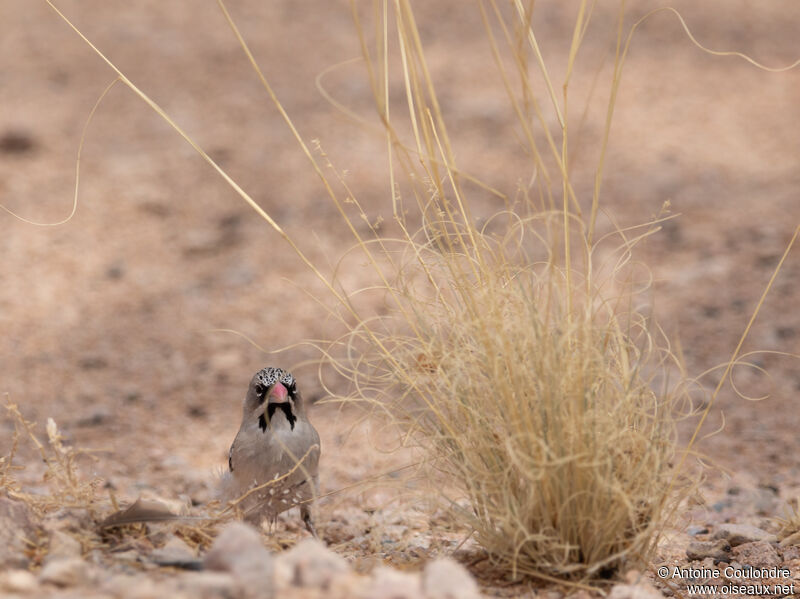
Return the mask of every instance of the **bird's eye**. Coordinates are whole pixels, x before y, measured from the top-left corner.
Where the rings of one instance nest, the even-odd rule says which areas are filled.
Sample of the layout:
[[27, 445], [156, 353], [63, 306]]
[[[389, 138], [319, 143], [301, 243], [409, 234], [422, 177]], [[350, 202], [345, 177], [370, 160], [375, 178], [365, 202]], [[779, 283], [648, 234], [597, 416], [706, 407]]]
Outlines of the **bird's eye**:
[[255, 387], [255, 391], [258, 396], [259, 396], [263, 395], [266, 390], [266, 388], [261, 384], [257, 384]]

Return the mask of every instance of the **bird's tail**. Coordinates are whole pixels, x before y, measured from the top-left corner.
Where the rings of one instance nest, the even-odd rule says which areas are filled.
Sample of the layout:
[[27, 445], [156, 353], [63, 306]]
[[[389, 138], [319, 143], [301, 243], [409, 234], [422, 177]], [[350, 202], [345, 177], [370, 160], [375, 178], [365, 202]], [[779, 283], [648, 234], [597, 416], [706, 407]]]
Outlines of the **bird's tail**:
[[218, 469], [215, 474], [217, 480], [215, 498], [221, 501], [228, 501], [237, 497], [238, 493], [238, 489], [232, 474], [229, 470]]

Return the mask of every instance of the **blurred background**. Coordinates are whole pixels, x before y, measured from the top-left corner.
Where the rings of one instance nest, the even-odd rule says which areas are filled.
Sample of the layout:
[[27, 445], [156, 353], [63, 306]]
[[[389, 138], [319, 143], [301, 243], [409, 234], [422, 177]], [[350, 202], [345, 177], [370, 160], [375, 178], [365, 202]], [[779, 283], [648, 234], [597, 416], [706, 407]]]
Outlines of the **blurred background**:
[[[309, 293], [325, 297], [322, 286], [279, 235], [257, 216], [175, 132], [123, 85], [116, 85], [102, 103], [85, 136], [77, 213], [67, 224], [40, 228], [0, 212], [0, 391], [34, 421], [53, 417], [71, 441], [102, 450], [95, 470], [118, 486], [151, 487], [170, 493], [186, 492], [225, 463], [227, 449], [239, 425], [241, 399], [252, 373], [269, 364], [293, 367], [308, 398], [325, 397], [312, 363], [320, 354], [306, 345], [275, 356], [266, 355], [239, 336], [213, 329], [235, 329], [270, 351], [336, 334], [336, 328]], [[603, 227], [637, 225], [660, 213], [666, 201], [679, 216], [639, 249], [655, 277], [653, 300], [662, 326], [681, 348], [689, 373], [698, 375], [728, 359], [800, 218], [800, 71], [767, 73], [738, 58], [708, 56], [691, 43], [674, 15], [663, 11], [644, 22], [632, 41], [618, 97], [602, 187]], [[136, 84], [154, 99], [274, 218], [326, 274], [353, 243], [332, 202], [248, 64], [216, 3], [139, 1], [61, 0], [57, 6]], [[115, 75], [42, 0], [0, 4], [0, 204], [37, 223], [61, 221], [71, 213], [78, 142], [89, 111]], [[360, 49], [348, 2], [230, 1], [228, 8], [304, 139], [318, 140], [370, 216], [391, 226], [392, 212], [386, 157], [367, 75]], [[515, 199], [534, 175], [495, 66], [477, 5], [453, 0], [414, 3], [420, 32], [460, 167]], [[717, 462], [756, 484], [772, 486], [788, 497], [800, 490], [795, 398], [800, 390], [800, 362], [767, 354], [754, 359], [773, 376], [769, 380], [750, 369], [737, 369], [737, 380], [746, 391], [771, 398], [757, 403], [740, 399], [727, 386], [706, 428], [717, 429], [725, 412], [726, 430], [700, 446]], [[672, 1], [700, 43], [715, 50], [738, 50], [769, 66], [782, 67], [799, 57], [800, 4], [788, 0], [765, 3]], [[618, 5], [600, 1], [579, 57], [570, 100], [574, 185], [583, 205], [589, 206], [613, 65]], [[800, 353], [800, 249], [793, 250], [744, 348]], [[538, 1], [534, 25], [553, 80], [562, 81], [577, 3]], [[330, 488], [345, 482], [348, 465], [369, 469], [360, 447], [324, 453]], [[312, 412], [326, 448], [346, 429], [332, 408]], [[341, 278], [353, 289], [372, 284], [368, 269], [349, 263]], [[505, 206], [484, 191], [469, 199], [484, 219]], [[315, 82], [322, 73], [321, 86], [366, 122], [355, 122], [322, 96]], [[626, 28], [661, 2], [631, 2]], [[357, 3], [369, 39], [373, 26], [372, 3]], [[1, 423], [0, 446], [5, 454], [12, 424]], [[391, 91], [401, 109], [402, 81], [398, 75]], [[703, 380], [714, 385], [718, 370]]]

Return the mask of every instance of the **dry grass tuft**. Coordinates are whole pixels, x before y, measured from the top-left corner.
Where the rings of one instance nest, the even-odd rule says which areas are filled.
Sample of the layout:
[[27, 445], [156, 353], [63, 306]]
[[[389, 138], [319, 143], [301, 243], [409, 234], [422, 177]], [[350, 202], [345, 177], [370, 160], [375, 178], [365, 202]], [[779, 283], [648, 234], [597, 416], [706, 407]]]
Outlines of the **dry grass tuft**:
[[[431, 468], [443, 475], [449, 491], [444, 493], [459, 524], [475, 531], [476, 538], [496, 565], [516, 575], [578, 579], [597, 578], [630, 559], [644, 560], [653, 548], [674, 492], [670, 462], [674, 456], [675, 395], [654, 392], [650, 380], [662, 367], [669, 352], [656, 350], [647, 316], [630, 309], [631, 290], [604, 294], [595, 281], [574, 271], [570, 291], [563, 271], [547, 260], [536, 264], [521, 249], [520, 239], [535, 235], [537, 220], [517, 221], [502, 241], [471, 229], [465, 253], [442, 251], [437, 242], [410, 242], [389, 294], [399, 301], [398, 309], [380, 322], [360, 323], [349, 340], [351, 354], [359, 357], [349, 373], [362, 391], [361, 398], [395, 418], [410, 439], [426, 449]], [[511, 249], [503, 242], [514, 239]]]
[[[348, 357], [337, 366], [356, 383], [357, 399], [390, 414], [401, 426], [408, 441], [423, 447], [456, 520], [474, 535], [494, 564], [512, 575], [576, 581], [599, 580], [627, 562], [645, 565], [678, 498], [681, 479], [670, 465], [676, 453], [674, 428], [681, 385], [655, 390], [654, 380], [666, 380], [673, 356], [660, 342], [659, 330], [638, 297], [649, 285], [638, 280], [631, 252], [638, 241], [657, 230], [656, 222], [635, 235], [621, 230], [598, 241], [595, 232], [605, 135], [590, 215], [584, 218], [567, 169], [567, 83], [557, 98], [524, 6], [517, 2], [509, 15], [493, 2], [481, 3], [488, 36], [537, 177], [515, 202], [458, 169], [409, 2], [400, 1], [392, 14], [384, 13], [372, 53], [362, 29], [362, 45], [390, 150], [392, 187], [414, 197], [423, 226], [418, 234], [410, 233], [401, 195], [394, 197], [400, 240], [376, 236], [375, 243], [358, 239], [360, 248], [378, 270], [390, 312], [383, 318], [358, 318], [340, 353]], [[405, 133], [390, 115], [388, 23], [395, 23], [410, 126]], [[479, 225], [468, 196], [475, 187], [501, 196], [508, 209]], [[568, 80], [592, 11], [581, 2], [569, 55]], [[505, 64], [515, 64], [523, 98], [514, 94]], [[610, 120], [622, 61], [619, 50], [611, 87]], [[512, 56], [503, 60], [494, 32], [503, 32]], [[553, 120], [561, 126], [561, 148], [548, 129]]]

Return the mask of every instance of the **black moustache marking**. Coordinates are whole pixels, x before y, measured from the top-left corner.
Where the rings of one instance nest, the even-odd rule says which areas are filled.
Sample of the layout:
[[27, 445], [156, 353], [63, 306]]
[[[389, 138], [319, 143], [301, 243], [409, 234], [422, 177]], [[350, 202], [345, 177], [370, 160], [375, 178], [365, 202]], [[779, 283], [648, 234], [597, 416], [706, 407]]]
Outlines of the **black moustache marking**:
[[291, 429], [293, 430], [296, 419], [292, 411], [291, 406], [287, 403], [270, 403], [267, 407], [267, 414], [266, 419], [263, 413], [259, 416], [259, 426], [262, 431], [266, 431], [267, 425], [267, 418], [271, 421], [274, 413], [277, 409], [281, 409], [290, 424]]

